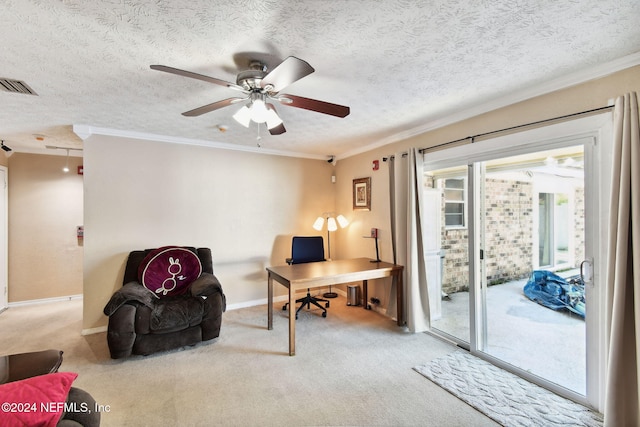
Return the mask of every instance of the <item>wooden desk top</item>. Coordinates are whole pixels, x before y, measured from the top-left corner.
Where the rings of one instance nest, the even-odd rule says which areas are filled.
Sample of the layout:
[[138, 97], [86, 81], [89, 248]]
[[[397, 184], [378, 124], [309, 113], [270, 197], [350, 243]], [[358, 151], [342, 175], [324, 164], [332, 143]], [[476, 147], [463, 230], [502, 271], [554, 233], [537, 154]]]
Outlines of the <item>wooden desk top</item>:
[[393, 274], [398, 270], [402, 270], [403, 266], [385, 262], [373, 262], [368, 258], [357, 258], [353, 259], [337, 260], [268, 267], [267, 271], [272, 274], [281, 279], [279, 282], [284, 281], [295, 287], [311, 287], [352, 282], [389, 276]]

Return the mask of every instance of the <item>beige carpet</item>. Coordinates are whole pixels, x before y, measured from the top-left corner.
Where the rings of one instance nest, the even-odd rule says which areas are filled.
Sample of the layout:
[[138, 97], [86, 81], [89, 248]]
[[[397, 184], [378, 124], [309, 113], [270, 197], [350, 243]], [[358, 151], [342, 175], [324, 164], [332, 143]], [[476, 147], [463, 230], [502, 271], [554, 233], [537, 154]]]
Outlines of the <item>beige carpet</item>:
[[100, 405], [109, 406], [109, 411], [102, 414], [102, 426], [276, 426], [494, 426], [499, 425], [416, 372], [412, 367], [455, 351], [455, 347], [425, 334], [410, 334], [380, 314], [357, 307], [347, 307], [344, 297], [333, 300], [327, 318], [322, 318], [317, 311], [301, 312], [297, 325], [296, 357], [287, 356], [287, 313], [276, 307], [273, 331], [266, 330], [266, 305], [225, 312], [220, 338], [194, 347], [143, 357], [133, 357], [126, 360], [109, 359], [105, 333], [81, 336], [82, 301], [71, 301], [10, 308], [0, 315], [0, 335], [1, 355], [52, 348], [64, 350], [64, 360], [60, 370], [80, 373], [75, 385], [89, 391]]

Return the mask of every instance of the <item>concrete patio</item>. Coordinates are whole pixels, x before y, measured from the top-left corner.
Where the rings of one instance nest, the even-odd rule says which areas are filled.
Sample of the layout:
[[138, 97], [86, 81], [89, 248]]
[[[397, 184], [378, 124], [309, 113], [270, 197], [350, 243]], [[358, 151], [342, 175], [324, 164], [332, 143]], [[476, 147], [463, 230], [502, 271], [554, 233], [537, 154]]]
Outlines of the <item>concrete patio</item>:
[[[530, 300], [523, 294], [523, 288], [527, 280], [523, 279], [489, 287], [487, 291], [487, 345], [485, 352], [506, 362], [582, 395], [586, 394], [586, 339], [585, 321], [569, 311], [554, 311]], [[431, 323], [433, 327], [469, 342], [469, 292], [457, 292], [442, 301], [442, 318]]]

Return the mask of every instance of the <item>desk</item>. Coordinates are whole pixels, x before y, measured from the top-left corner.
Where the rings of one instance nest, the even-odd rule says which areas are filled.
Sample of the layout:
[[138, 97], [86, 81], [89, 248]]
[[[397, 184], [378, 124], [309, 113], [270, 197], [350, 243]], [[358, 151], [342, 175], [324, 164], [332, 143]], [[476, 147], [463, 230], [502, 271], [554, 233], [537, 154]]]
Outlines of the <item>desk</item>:
[[373, 262], [367, 258], [327, 261], [268, 267], [268, 326], [268, 330], [273, 330], [273, 284], [274, 280], [289, 289], [289, 352], [291, 356], [295, 355], [295, 290], [359, 281], [363, 281], [363, 291], [364, 307], [366, 308], [368, 299], [367, 280], [389, 277], [393, 277], [396, 283], [397, 299], [397, 322], [399, 326], [403, 325], [403, 291], [402, 276], [403, 266], [382, 262]]

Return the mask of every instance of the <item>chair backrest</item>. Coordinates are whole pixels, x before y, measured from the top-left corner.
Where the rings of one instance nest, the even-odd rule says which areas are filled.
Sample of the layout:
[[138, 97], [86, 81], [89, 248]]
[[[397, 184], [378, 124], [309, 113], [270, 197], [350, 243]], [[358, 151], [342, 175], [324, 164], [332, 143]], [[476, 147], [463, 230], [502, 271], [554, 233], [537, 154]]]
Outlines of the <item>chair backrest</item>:
[[290, 264], [295, 264], [312, 262], [325, 261], [323, 239], [321, 236], [309, 236], [311, 237], [294, 236], [292, 240], [292, 249], [290, 261]]

